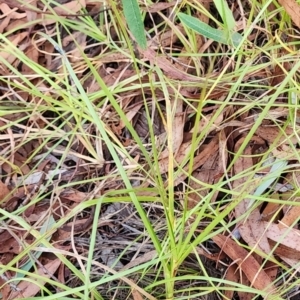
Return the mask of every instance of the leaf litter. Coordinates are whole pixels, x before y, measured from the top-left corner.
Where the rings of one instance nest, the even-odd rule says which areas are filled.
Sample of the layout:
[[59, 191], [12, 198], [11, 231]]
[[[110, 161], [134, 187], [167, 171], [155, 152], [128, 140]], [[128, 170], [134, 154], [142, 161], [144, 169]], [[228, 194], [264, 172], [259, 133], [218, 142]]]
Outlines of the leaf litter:
[[[40, 296], [44, 285], [55, 291], [55, 281], [70, 287], [79, 287], [85, 278], [74, 276], [74, 266], [84, 274], [88, 268], [86, 259], [93, 229], [97, 231], [89, 277], [92, 283], [103, 277], [146, 264], [151, 271], [143, 277], [133, 272], [107, 284], [98, 285], [94, 296], [99, 294], [106, 298], [161, 299], [161, 284], [149, 294], [146, 288], [153, 279], [153, 272], [157, 271], [154, 261], [163, 253], [158, 253], [130, 199], [110, 153], [87, 110], [70, 99], [76, 95], [71, 76], [67, 75], [61, 55], [50, 42], [35, 33], [41, 31], [55, 38], [62, 48], [106, 128], [135, 190], [159, 239], [163, 241], [167, 233], [162, 190], [170, 186], [169, 178], [173, 178], [176, 206], [176, 217], [181, 219], [184, 208], [191, 212], [185, 232], [191, 225], [195, 231], [191, 244], [211, 221], [211, 213], [219, 215], [230, 205], [235, 206], [220, 222], [226, 226], [216, 225], [208, 240], [194, 247], [204, 265], [199, 264], [194, 253], [188, 253], [179, 269], [183, 275], [189, 275], [190, 265], [197, 272], [209, 272], [210, 278], [224, 278], [223, 285], [214, 284], [224, 299], [251, 299], [260, 293], [266, 300], [279, 295], [287, 299], [293, 286], [299, 285], [298, 267], [300, 254], [298, 192], [300, 179], [297, 162], [299, 158], [297, 109], [289, 103], [288, 93], [282, 87], [282, 93], [275, 99], [276, 89], [283, 83], [295, 60], [290, 54], [295, 35], [289, 34], [285, 48], [278, 52], [278, 64], [269, 62], [258, 70], [250, 70], [242, 75], [234, 72], [234, 62], [229, 60], [230, 47], [224, 47], [219, 55], [215, 44], [198, 35], [195, 40], [196, 52], [203, 56], [188, 57], [190, 45], [184, 26], [164, 21], [177, 6], [177, 2], [159, 3], [143, 8], [149, 18], [145, 20], [146, 29], [156, 28], [160, 21], [165, 24], [165, 30], [151, 36], [146, 50], [135, 48], [139, 69], [135, 68], [130, 48], [109, 47], [108, 40], [119, 43], [120, 34], [113, 23], [99, 25], [106, 40], [96, 39], [94, 34], [84, 29], [87, 24], [81, 15], [95, 22], [94, 13], [102, 9], [96, 1], [58, 1], [52, 8], [41, 1], [33, 1], [30, 5], [16, 1], [0, 1], [1, 20], [0, 26], [3, 42], [0, 49], [1, 67], [1, 179], [0, 183], [1, 221], [0, 232], [1, 296], [4, 300]], [[217, 293], [209, 292], [209, 282], [204, 283], [196, 279], [192, 283], [178, 277], [173, 285], [178, 295], [186, 296], [183, 287], [207, 285], [210, 299], [220, 299]], [[299, 6], [295, 1], [278, 1], [298, 27]], [[194, 213], [208, 198], [210, 207], [198, 224], [192, 223], [198, 218]], [[249, 41], [258, 43], [267, 34], [257, 26]], [[103, 83], [115, 97], [123, 116], [106, 96]], [[102, 79], [102, 83], [91, 74], [83, 53]], [[16, 268], [22, 269], [29, 280], [18, 278]], [[129, 121], [141, 142], [137, 143], [128, 126]], [[208, 23], [209, 19], [206, 15], [196, 12], [202, 22]], [[67, 28], [57, 22], [57, 16], [69, 22]], [[95, 215], [95, 204], [101, 202], [100, 216]], [[284, 162], [278, 170], [272, 170], [276, 160]], [[214, 8], [205, 1], [200, 1], [207, 11]], [[159, 189], [155, 178], [162, 178], [163, 184]], [[236, 289], [238, 283], [247, 286], [246, 290]], [[263, 58], [259, 56], [252, 58], [253, 63]], [[175, 176], [170, 177], [170, 162]], [[269, 111], [259, 119], [266, 106]], [[161, 85], [161, 78], [165, 79], [168, 85]], [[44, 77], [39, 72], [39, 68], [44, 68]], [[239, 21], [243, 21], [244, 13], [240, 13]], [[220, 77], [225, 65], [228, 70]], [[152, 149], [153, 137], [157, 150]], [[234, 83], [241, 79], [238, 89]], [[118, 14], [112, 7], [111, 14]], [[131, 289], [122, 288], [126, 283]], [[157, 281], [163, 278], [159, 272]], [[55, 222], [47, 227], [52, 218]]]

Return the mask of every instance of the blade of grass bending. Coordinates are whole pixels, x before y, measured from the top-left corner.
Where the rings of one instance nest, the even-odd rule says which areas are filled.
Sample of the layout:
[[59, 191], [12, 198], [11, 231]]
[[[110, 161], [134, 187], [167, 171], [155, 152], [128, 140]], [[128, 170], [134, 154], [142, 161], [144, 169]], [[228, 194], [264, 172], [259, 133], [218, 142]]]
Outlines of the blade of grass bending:
[[105, 127], [95, 110], [85, 91], [75, 73], [65, 53], [53, 39], [45, 34], [41, 32], [37, 33], [48, 40], [62, 56], [64, 63], [65, 63], [70, 75], [76, 86], [93, 119], [107, 146], [120, 173], [125, 185], [127, 190], [129, 190], [129, 195], [146, 227], [151, 237], [156, 250], [161, 251], [161, 246], [152, 226], [149, 221], [136, 195], [128, 177], [121, 162], [118, 157], [118, 155], [109, 138], [109, 136], [105, 129]]
[[136, 0], [122, 0], [123, 7], [123, 11], [129, 28], [136, 40], [136, 41], [141, 48], [146, 49], [147, 45], [144, 29], [144, 25], [143, 25], [141, 13], [137, 2]]
[[[127, 189], [133, 190], [130, 182], [128, 178], [121, 162], [118, 157], [117, 153], [111, 142], [103, 124], [96, 112], [84, 89], [76, 75], [65, 53], [59, 46], [52, 38], [47, 36], [43, 33], [38, 33], [52, 43], [55, 48], [61, 55], [69, 74], [72, 79], [91, 115], [109, 150], [117, 167], [120, 172], [122, 178]], [[134, 192], [129, 192], [132, 200], [148, 231], [152, 237], [156, 237], [153, 229], [145, 213], [136, 196]], [[85, 275], [85, 298], [86, 300], [89, 294], [90, 281], [88, 269]], [[158, 247], [157, 251], [160, 247], [158, 240], [152, 242]], [[92, 246], [95, 244], [91, 242], [90, 253], [93, 252]]]
[[224, 0], [214, 0], [214, 3], [222, 19], [225, 26], [225, 28], [228, 32], [229, 34], [233, 29], [234, 31], [235, 24], [235, 20], [233, 16], [232, 12], [229, 7], [227, 2]]
[[[37, 279], [41, 278], [39, 274], [33, 273], [28, 274], [27, 272], [22, 269], [12, 267], [16, 265], [24, 255], [28, 255], [38, 244], [43, 244], [45, 248], [50, 251], [55, 250], [52, 245], [48, 242], [48, 236], [52, 234], [51, 230], [47, 231], [42, 235], [38, 231], [33, 228], [21, 217], [8, 212], [0, 208], [0, 216], [2, 216], [15, 221], [18, 224], [25, 230], [31, 234], [36, 240], [31, 244], [28, 245], [28, 247], [24, 248], [22, 252], [14, 257], [14, 258], [5, 265], [2, 265], [0, 269], [0, 276], [4, 274], [9, 270], [20, 273], [24, 272], [32, 278]], [[75, 274], [83, 281], [83, 274], [79, 272], [73, 264], [61, 254], [57, 252], [56, 255], [62, 262], [64, 264]], [[49, 283], [59, 287], [61, 289], [65, 289], [69, 287], [63, 285], [59, 282], [54, 282], [50, 279], [46, 279]], [[74, 292], [74, 289], [69, 289], [64, 293], [76, 295], [78, 298], [82, 299], [83, 295], [79, 292]]]
[[228, 38], [228, 35], [224, 30], [216, 29], [210, 26], [194, 17], [181, 13], [179, 13], [178, 16], [181, 21], [188, 27], [193, 30], [202, 35], [217, 42], [222, 43], [227, 45], [231, 45], [231, 43], [234, 47], [238, 47], [243, 38], [244, 37], [240, 34], [236, 32], [230, 33]]
[[[30, 259], [29, 257], [28, 259], [21, 268], [23, 271], [27, 271], [27, 272], [32, 268], [35, 261], [36, 260], [39, 258], [42, 253], [41, 251], [37, 251], [28, 255], [33, 257]], [[50, 216], [49, 220], [45, 221], [40, 230], [40, 234], [42, 235], [46, 233], [49, 229], [53, 227], [53, 225], [55, 222], [53, 216]], [[15, 277], [18, 278], [23, 278], [24, 276], [24, 272], [23, 274], [19, 273], [17, 273]], [[51, 236], [49, 236], [45, 239], [48, 241], [50, 240]], [[15, 281], [15, 284], [18, 284], [19, 282], [20, 281]], [[44, 246], [43, 244], [40, 246]]]
[[[20, 279], [24, 278], [29, 270], [33, 267], [36, 260], [41, 256], [42, 252], [43, 251], [35, 251], [32, 253], [28, 253], [28, 257], [26, 261], [20, 268], [20, 269], [25, 272], [16, 272], [15, 277], [14, 275], [15, 281], [14, 279], [13, 284], [16, 288], [20, 281], [19, 279]], [[54, 218], [51, 215], [49, 219], [42, 225], [42, 227], [39, 232], [42, 235], [46, 233], [52, 227], [55, 222]], [[50, 240], [51, 236], [49, 236], [45, 239], [48, 241]], [[2, 299], [2, 295], [0, 292], [0, 299]], [[21, 246], [26, 247], [26, 243]], [[40, 246], [44, 246], [43, 244]]]

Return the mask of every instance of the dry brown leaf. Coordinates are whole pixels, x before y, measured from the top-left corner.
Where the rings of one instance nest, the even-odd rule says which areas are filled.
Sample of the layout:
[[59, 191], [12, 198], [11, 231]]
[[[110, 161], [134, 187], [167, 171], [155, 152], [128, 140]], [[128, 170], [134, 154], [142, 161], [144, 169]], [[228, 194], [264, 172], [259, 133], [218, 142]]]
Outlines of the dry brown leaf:
[[[236, 266], [234, 265], [230, 265], [228, 268], [225, 276], [225, 280], [235, 283], [238, 283], [240, 279], [240, 277], [239, 272], [236, 272]], [[223, 299], [233, 299], [234, 291], [233, 289], [229, 289], [224, 291], [223, 290], [224, 295]], [[230, 285], [226, 284], [223, 286], [231, 288], [230, 287]]]
[[300, 258], [300, 251], [296, 251], [292, 248], [285, 245], [279, 244], [278, 245], [275, 241], [269, 240], [269, 243], [273, 250], [275, 254], [282, 258], [283, 257], [295, 260], [299, 262]]
[[140, 292], [134, 289], [132, 289], [132, 294], [133, 300], [143, 300], [144, 299], [140, 293], [138, 293]]
[[[118, 82], [123, 80], [125, 78], [129, 78], [137, 74], [134, 70], [131, 70], [122, 68], [118, 68], [111, 74], [106, 75], [103, 79], [104, 83], [109, 87], [114, 85]], [[95, 78], [90, 77], [84, 84], [84, 86], [88, 91], [89, 93], [93, 93], [100, 90], [101, 89]]]
[[84, 50], [86, 46], [86, 42], [87, 38], [86, 34], [85, 34], [81, 32], [77, 31], [72, 33], [72, 34], [65, 37], [62, 42], [62, 45], [64, 49], [68, 54], [70, 63], [71, 62], [76, 62], [82, 60], [82, 53]]
[[72, 201], [78, 203], [80, 203], [86, 200], [88, 196], [88, 194], [86, 193], [71, 189], [67, 190], [66, 190], [61, 193], [60, 196], [63, 200], [67, 200]]
[[[244, 154], [239, 156], [235, 163], [233, 168], [234, 172], [235, 175], [242, 174], [244, 170], [251, 169], [253, 165], [253, 162], [251, 157], [252, 151], [252, 150], [251, 146], [247, 146], [244, 151], [243, 153]], [[238, 190], [241, 191], [244, 189], [244, 183], [248, 180], [250, 180], [245, 176], [239, 176], [238, 178], [234, 180], [232, 184], [233, 188]], [[238, 152], [242, 143], [243, 143], [245, 138], [244, 137], [240, 139], [236, 142], [235, 148], [235, 152]], [[238, 217], [244, 213], [248, 209], [244, 209], [237, 211], [236, 217]]]
[[138, 257], [131, 261], [123, 267], [120, 271], [127, 270], [141, 264], [152, 260], [157, 256], [157, 252], [156, 250], [152, 250], [152, 251], [147, 252], [144, 254]]
[[11, 238], [12, 238], [11, 234], [6, 230], [2, 231], [1, 229], [2, 232], [0, 232], [0, 240], [1, 242], [0, 247], [1, 245], [1, 244], [5, 242]]
[[1, 19], [8, 18], [8, 20], [13, 19], [21, 19], [27, 16], [26, 15], [25, 13], [20, 13], [15, 10], [17, 9], [12, 9], [6, 4], [8, 3], [3, 3], [1, 4], [0, 5], [0, 10], [2, 11], [1, 18]]
[[287, 117], [289, 113], [289, 108], [281, 107], [277, 107], [273, 109], [270, 109], [267, 114], [264, 118], [266, 121], [266, 119], [273, 120], [284, 117]]
[[[100, 66], [106, 63], [116, 62], [119, 63], [127, 63], [131, 62], [130, 54], [124, 50], [124, 53], [113, 53], [115, 52], [109, 53], [105, 53], [97, 58], [96, 61], [98, 66]], [[127, 54], [127, 55], [125, 54], [126, 52]]]
[[[263, 221], [267, 221], [272, 219], [273, 221], [273, 222], [278, 220], [279, 216], [278, 213], [280, 210], [282, 205], [278, 203], [276, 203], [268, 202], [267, 206], [264, 209], [262, 213], [262, 219]], [[278, 193], [272, 195], [272, 199], [278, 199], [278, 201], [280, 197]], [[277, 215], [276, 219], [273, 219], [275, 214]]]
[[285, 133], [287, 137], [284, 136], [282, 132], [278, 127], [265, 126], [261, 126], [257, 128], [256, 133], [259, 136], [265, 140], [270, 144], [274, 143], [274, 141], [278, 141], [278, 144], [289, 144], [290, 141], [294, 144], [298, 143], [298, 139], [296, 135], [295, 137], [294, 129], [290, 127], [285, 128]]
[[[284, 184], [291, 184], [293, 186], [300, 187], [300, 172], [296, 169], [292, 169], [292, 171], [291, 169], [287, 175], [286, 175]], [[288, 198], [287, 200], [289, 200]]]
[[15, 0], [0, 0], [0, 3], [6, 3], [9, 7], [13, 8], [17, 8], [23, 11], [24, 11], [25, 7], [26, 9], [26, 3], [27, 5], [31, 3], [33, 1], [26, 1], [26, 2]]
[[[253, 299], [255, 295], [252, 293], [242, 291], [238, 291], [239, 300], [251, 300]], [[240, 280], [242, 284], [246, 286], [250, 286], [251, 284], [249, 280], [247, 278], [244, 273], [241, 273], [241, 277]]]
[[[224, 118], [223, 113], [219, 114], [216, 119], [214, 116], [214, 112], [212, 113], [202, 117], [200, 121], [196, 126], [192, 128], [191, 133], [197, 131], [197, 133], [201, 133], [205, 128], [205, 132], [207, 132], [207, 135], [214, 130], [217, 130], [221, 128], [219, 127], [222, 122]], [[209, 129], [207, 129], [208, 125], [210, 122], [212, 118], [214, 118], [214, 122], [210, 125]]]
[[25, 164], [26, 160], [26, 158], [21, 155], [17, 152], [14, 155], [14, 165], [18, 167], [19, 167], [22, 172], [23, 175], [25, 175], [31, 172], [31, 169], [27, 166], [29, 165]]
[[268, 8], [267, 6], [268, 11], [272, 12], [276, 10], [277, 9], [274, 3], [272, 1], [268, 6]]
[[5, 200], [6, 203], [9, 199], [7, 197], [10, 193], [10, 192], [7, 186], [1, 181], [0, 182], [0, 203], [2, 207], [3, 204]]
[[28, 28], [30, 27], [26, 18], [26, 17], [24, 18], [10, 22], [5, 29], [6, 32], [11, 32], [9, 31], [13, 32], [17, 29], [15, 28], [24, 28], [22, 29]]
[[[147, 42], [148, 47], [155, 46], [159, 45], [159, 46], [163, 47], [167, 47], [171, 45], [177, 41], [179, 39], [177, 34], [176, 34], [174, 29], [172, 29], [165, 31], [161, 32], [157, 35], [154, 36], [151, 40]], [[184, 31], [184, 29], [182, 25], [177, 25], [176, 27], [175, 25], [176, 31], [183, 33]], [[158, 4], [168, 4], [166, 3], [155, 3]]]
[[257, 249], [261, 251], [266, 254], [269, 254], [271, 251], [271, 249], [266, 236], [264, 233], [265, 233], [264, 221], [261, 221], [261, 217], [260, 213], [258, 209], [254, 209], [244, 222], [238, 227], [240, 233], [245, 242], [253, 249]]
[[162, 56], [157, 56], [156, 52], [149, 48], [146, 50], [140, 50], [141, 55], [146, 59], [150, 61], [151, 63], [156, 65], [165, 72], [165, 74], [171, 78], [172, 79], [185, 81], [192, 82], [203, 82], [206, 80], [204, 79], [199, 77], [193, 76], [191, 76], [177, 69], [169, 60]]
[[271, 279], [272, 281], [276, 280], [278, 272], [280, 268], [279, 269], [279, 265], [274, 262], [270, 261], [266, 261], [264, 269], [265, 271]]
[[[184, 116], [182, 111], [183, 109], [183, 105], [182, 100], [176, 99], [178, 100], [171, 100], [170, 103], [170, 108], [172, 115], [174, 115], [175, 116], [171, 117], [166, 126], [166, 130], [168, 134], [168, 135], [172, 137], [172, 151], [175, 158], [182, 144], [184, 131]], [[159, 158], [159, 160], [165, 159], [169, 157], [170, 156], [169, 152], [169, 148], [166, 148], [161, 154]]]
[[[261, 251], [265, 253], [270, 253], [270, 248], [267, 240], [263, 233], [264, 233], [264, 228], [263, 224], [260, 220], [261, 217], [259, 212], [256, 208], [239, 227], [239, 231], [244, 240], [251, 246], [257, 248]], [[244, 151], [243, 155], [239, 156], [234, 165], [234, 174], [237, 175], [243, 173], [243, 171], [248, 169], [250, 170], [253, 164], [253, 161], [251, 157], [252, 151], [252, 146], [247, 146]], [[255, 188], [260, 181], [259, 178], [253, 181], [248, 187], [243, 184], [249, 179], [245, 176], [244, 177], [240, 177], [233, 181], [233, 187], [238, 190], [242, 193], [249, 193], [253, 192]], [[244, 199], [239, 202], [235, 208], [235, 217], [238, 218], [248, 212], [251, 205], [252, 200], [248, 199]], [[242, 137], [235, 145], [235, 152], [237, 152], [244, 140]], [[245, 190], [246, 187], [249, 191]]]
[[18, 290], [22, 291], [21, 292], [17, 291], [12, 292], [9, 297], [9, 299], [18, 299], [27, 298], [35, 296], [39, 291], [40, 293], [40, 286], [43, 286], [46, 282], [41, 280], [43, 279], [41, 278], [50, 278], [50, 276], [54, 274], [60, 265], [61, 263], [60, 259], [56, 259], [53, 261], [51, 261], [42, 267], [39, 267], [36, 273], [40, 276], [38, 280], [38, 284], [34, 284], [35, 280], [31, 277], [31, 281], [21, 281], [19, 285], [18, 286]]
[[[249, 143], [244, 150], [243, 154], [239, 156], [235, 163], [233, 167], [234, 173], [238, 178], [235, 179], [232, 184], [233, 188], [241, 193], [241, 195], [246, 194], [251, 194], [257, 187], [261, 180], [260, 178], [252, 179], [251, 184], [245, 185], [243, 184], [249, 180], [248, 175], [244, 176], [238, 175], [243, 173], [247, 170], [251, 170], [253, 165], [252, 152], [252, 147], [250, 143]], [[235, 208], [235, 217], [238, 218], [247, 212], [248, 212], [251, 205], [252, 200], [248, 199], [244, 199], [239, 202]], [[235, 154], [240, 149], [241, 145], [244, 141], [245, 137], [240, 138], [235, 145], [235, 150], [234, 148]], [[261, 140], [259, 137], [253, 136], [251, 140], [253, 143], [257, 142], [261, 146]]]
[[[191, 148], [191, 142], [187, 142], [189, 143], [183, 143], [178, 150], [178, 152], [175, 158], [176, 162], [179, 164], [182, 162], [187, 153], [189, 153]], [[169, 158], [167, 157], [160, 159], [159, 164], [159, 169], [162, 174], [167, 172], [168, 170]]]
[[[278, 227], [281, 228], [285, 228], [297, 225], [297, 221], [299, 220], [300, 212], [300, 206], [292, 206], [287, 212], [281, 220], [280, 224], [278, 224]], [[298, 202], [299, 204], [299, 200], [298, 198]]]
[[[204, 146], [202, 151], [197, 155], [195, 156], [192, 170], [193, 171], [202, 166], [212, 153], [218, 151], [218, 145], [219, 147], [218, 140], [218, 135], [216, 135], [210, 142], [210, 143]], [[191, 166], [187, 165], [183, 168], [185, 172], [177, 178], [176, 178], [174, 182], [174, 186], [176, 186], [184, 180], [186, 179], [190, 167]]]
[[300, 7], [298, 3], [294, 0], [278, 0], [279, 3], [283, 6], [286, 11], [298, 28], [300, 28]]
[[[219, 158], [219, 152], [216, 152], [211, 155], [203, 165], [200, 171], [197, 171], [193, 172], [192, 176], [199, 181], [192, 180], [190, 183], [191, 190], [194, 190], [198, 192], [192, 192], [190, 193], [187, 205], [188, 209], [190, 209], [196, 206], [198, 202], [202, 200], [203, 199], [201, 198], [206, 196], [210, 189], [208, 188], [203, 188], [203, 185], [198, 183], [201, 182], [206, 183], [210, 185], [212, 185], [214, 182], [215, 177], [220, 171], [218, 163], [219, 161], [218, 156]], [[215, 198], [211, 197], [211, 203], [213, 203]], [[217, 192], [213, 195], [217, 196]]]
[[292, 160], [297, 160], [299, 156], [300, 153], [298, 149], [292, 148], [288, 145], [287, 145], [284, 144], [279, 147], [275, 147], [272, 149], [272, 153], [274, 156], [275, 157], [279, 159]]
[[18, 242], [15, 238], [11, 238], [5, 241], [5, 242], [1, 243], [0, 252], [1, 253], [9, 253], [18, 254], [22, 252], [24, 250], [19, 241]]
[[[138, 103], [130, 107], [130, 110], [126, 112], [126, 120], [128, 120], [128, 122], [131, 122], [132, 120], [141, 109], [142, 108], [144, 104], [142, 103]], [[119, 124], [118, 127], [119, 130], [124, 128], [125, 126], [125, 122], [121, 119]]]
[[[0, 277], [0, 282], [1, 290], [2, 298], [3, 300], [7, 300], [11, 290], [11, 288], [9, 284], [4, 284], [6, 283], [5, 280]], [[2, 277], [4, 277], [3, 274]]]
[[37, 0], [33, 0], [35, 1], [30, 1], [30, 6], [35, 9], [30, 10], [26, 10], [27, 21], [31, 22], [37, 19], [37, 12], [32, 10], [37, 10], [38, 12], [37, 5]]
[[73, 15], [80, 11], [82, 9], [86, 7], [86, 1], [84, 0], [74, 0], [76, 1], [71, 1], [62, 5], [54, 7], [54, 11], [59, 15], [69, 14], [73, 14]]
[[226, 258], [226, 256], [224, 252], [215, 253], [211, 254], [206, 251], [203, 248], [197, 247], [195, 249], [198, 254], [203, 256], [209, 259], [210, 260], [217, 262], [219, 262], [219, 260], [222, 260]]
[[[272, 225], [266, 222], [265, 221], [265, 225], [268, 229], [268, 227], [272, 226], [274, 230], [267, 231], [267, 236], [269, 239], [269, 244], [274, 248], [277, 243], [276, 249], [273, 250], [280, 258], [290, 266], [295, 269], [298, 270], [298, 268], [299, 258], [292, 258], [295, 257], [299, 257], [299, 248], [296, 252], [293, 246], [297, 245], [298, 240], [290, 240], [295, 245], [289, 244], [289, 238], [293, 238], [293, 236], [286, 236], [283, 244], [280, 237], [281, 232], [277, 225], [273, 224]], [[299, 233], [295, 234], [294, 236], [299, 237]], [[286, 234], [284, 232], [286, 229], [283, 228], [283, 233], [281, 234]], [[282, 242], [279, 244], [277, 242]]]
[[[32, 45], [31, 45], [26, 49], [25, 54], [28, 58], [30, 60], [36, 63], [38, 63], [39, 52], [38, 51], [36, 47]], [[22, 73], [27, 75], [31, 74], [35, 74], [35, 72], [30, 66], [30, 64], [24, 64], [26, 63], [22, 64]]]
[[238, 127], [240, 129], [245, 130], [251, 127], [252, 125], [253, 127], [253, 124], [239, 121], [237, 120], [232, 120], [220, 125], [219, 127], [220, 129], [224, 129], [228, 127]]
[[296, 229], [288, 227], [286, 227], [282, 224], [272, 224], [265, 222], [264, 223], [264, 224], [266, 228], [266, 234], [268, 238], [269, 239], [294, 250], [294, 252], [298, 252], [297, 256], [298, 255], [300, 251], [300, 231]]
[[[9, 36], [8, 38], [11, 43], [16, 47], [17, 47], [24, 38], [27, 37], [28, 33], [26, 32], [22, 32], [17, 34]], [[1, 51], [0, 52], [0, 56], [9, 63], [12, 64], [17, 58], [13, 52], [14, 51], [9, 51], [9, 49]]]
[[230, 238], [219, 234], [213, 238], [214, 242], [235, 262], [237, 263], [250, 282], [252, 286], [257, 289], [264, 291], [270, 294], [274, 293], [276, 289], [271, 280], [269, 276], [262, 270], [260, 265], [249, 252], [240, 246]]
[[288, 265], [293, 268], [298, 272], [299, 268], [298, 265], [299, 267], [299, 260], [297, 259], [293, 259], [282, 256], [279, 257]]
[[0, 21], [0, 33], [2, 34], [7, 28], [10, 22], [10, 18], [8, 17], [5, 18], [1, 20]]
[[172, 1], [170, 2], [161, 2], [150, 4], [148, 7], [148, 5], [145, 7], [141, 7], [141, 9], [150, 13], [156, 13], [163, 10], [167, 9], [176, 5], [177, 5], [177, 1]]

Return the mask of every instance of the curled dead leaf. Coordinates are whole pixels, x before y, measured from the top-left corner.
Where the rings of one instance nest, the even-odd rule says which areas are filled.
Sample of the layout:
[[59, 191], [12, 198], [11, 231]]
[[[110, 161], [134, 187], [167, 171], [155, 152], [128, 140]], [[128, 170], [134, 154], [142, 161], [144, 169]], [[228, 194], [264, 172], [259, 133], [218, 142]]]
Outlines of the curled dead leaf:
[[274, 293], [276, 289], [272, 282], [270, 278], [261, 267], [255, 258], [247, 251], [230, 238], [219, 234], [213, 237], [214, 242], [235, 262], [236, 262], [243, 272], [247, 277], [253, 286], [257, 289], [264, 291], [270, 294]]

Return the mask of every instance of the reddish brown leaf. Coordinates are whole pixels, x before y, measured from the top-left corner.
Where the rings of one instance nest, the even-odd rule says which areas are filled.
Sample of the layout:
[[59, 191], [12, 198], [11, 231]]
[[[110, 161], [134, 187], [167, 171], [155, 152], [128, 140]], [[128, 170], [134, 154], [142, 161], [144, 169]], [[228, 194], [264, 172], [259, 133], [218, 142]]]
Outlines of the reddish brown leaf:
[[174, 66], [172, 64], [168, 59], [162, 56], [157, 56], [155, 51], [149, 48], [150, 49], [144, 50], [146, 51], [141, 50], [141, 52], [146, 59], [150, 60], [150, 62], [154, 64], [159, 66], [165, 73], [168, 76], [173, 79], [191, 82], [203, 82], [206, 80], [204, 79], [199, 77], [193, 76], [191, 76], [179, 70]]
[[9, 7], [7, 3], [1, 3], [0, 6], [0, 10], [1, 10], [3, 14], [2, 13], [2, 17], [3, 19], [6, 14], [6, 17], [8, 20], [13, 19], [21, 19], [27, 16], [26, 15], [25, 13], [20, 13], [10, 7]]
[[300, 212], [300, 206], [292, 206], [287, 212], [285, 215], [282, 219], [280, 224], [278, 224], [278, 227], [281, 228], [285, 228], [290, 227], [295, 224], [297, 224], [297, 222], [295, 221], [299, 220]]
[[[265, 208], [264, 209], [262, 215], [262, 220], [265, 221], [271, 220], [276, 221], [279, 217], [278, 213], [281, 209], [281, 204], [277, 203], [275, 203], [269, 202]], [[273, 194], [272, 198], [275, 199], [273, 198], [277, 199], [278, 194]], [[277, 218], [273, 219], [275, 216], [276, 214], [276, 217]]]
[[[239, 300], [251, 300], [253, 299], [255, 295], [252, 293], [247, 292], [243, 291], [238, 291]], [[248, 286], [250, 286], [250, 282], [247, 278], [243, 272], [241, 275], [241, 279], [240, 279], [242, 284]]]
[[255, 260], [251, 254], [231, 239], [220, 234], [212, 238], [214, 241], [233, 261], [234, 261], [238, 264], [241, 269], [255, 288], [266, 292], [270, 294], [274, 293], [276, 289], [268, 275], [262, 270], [260, 264]]
[[144, 299], [141, 294], [137, 290], [133, 289], [132, 292], [132, 294], [133, 300], [143, 300]]
[[[279, 267], [276, 263], [269, 261], [267, 261], [265, 265], [264, 269], [267, 274], [271, 279], [273, 281], [277, 278], [278, 270], [279, 272]], [[272, 249], [272, 246], [271, 247]]]
[[285, 130], [286, 137], [278, 127], [270, 126], [261, 126], [257, 128], [256, 134], [271, 144], [276, 140], [279, 144], [284, 143], [289, 144], [290, 141], [294, 144], [298, 143], [298, 139], [294, 132], [294, 128], [288, 127]]
[[[192, 170], [194, 171], [195, 170], [204, 164], [211, 154], [217, 151], [218, 151], [218, 145], [219, 147], [218, 140], [218, 136], [215, 136], [209, 144], [205, 145], [198, 155], [194, 158], [194, 162]], [[177, 178], [176, 178], [174, 182], [174, 186], [176, 186], [184, 180], [187, 176], [190, 166], [188, 165], [187, 164], [184, 168], [185, 172]]]
[[300, 251], [295, 251], [295, 249], [282, 244], [278, 244], [277, 242], [270, 240], [269, 239], [269, 243], [273, 250], [275, 254], [276, 254], [281, 257], [285, 257], [291, 259], [299, 261], [300, 259]]
[[35, 284], [35, 281], [32, 277], [30, 281], [21, 281], [19, 285], [18, 286], [18, 290], [20, 291], [15, 291], [10, 294], [9, 299], [14, 299], [27, 298], [35, 296], [40, 290], [40, 286], [43, 286], [46, 282], [41, 280], [44, 278], [50, 278], [50, 276], [54, 274], [54, 273], [60, 265], [61, 261], [59, 259], [55, 259], [57, 260], [51, 261], [42, 267], [39, 267], [36, 273], [40, 275], [38, 282], [38, 284]]
[[[25, 55], [32, 61], [36, 63], [38, 63], [39, 52], [38, 51], [36, 47], [37, 46], [30, 45], [26, 50]], [[22, 67], [22, 72], [26, 74], [33, 74], [36, 72], [27, 64], [23, 64]]]
[[[227, 270], [225, 278], [228, 281], [230, 281], [234, 283], [238, 283], [240, 279], [240, 277], [239, 272], [236, 272], [236, 266], [234, 265], [230, 265]], [[232, 299], [234, 294], [234, 293], [233, 289], [226, 290], [222, 293], [224, 293], [224, 300], [227, 299]], [[225, 285], [225, 287], [230, 287], [230, 285]]]
[[71, 14], [75, 14], [81, 10], [82, 9], [86, 7], [86, 1], [84, 0], [74, 0], [76, 1], [71, 1], [66, 3], [62, 5], [56, 6], [54, 9], [58, 15]]
[[161, 2], [150, 4], [148, 7], [148, 5], [145, 7], [141, 7], [141, 9], [150, 13], [155, 13], [166, 9], [172, 7], [174, 7], [177, 3], [176, 1], [172, 1], [170, 2]]
[[264, 222], [266, 229], [266, 233], [267, 237], [275, 242], [276, 242], [294, 250], [294, 252], [297, 252], [297, 257], [300, 256], [300, 230], [288, 227], [282, 224], [272, 224], [265, 222]]
[[264, 233], [264, 225], [262, 221], [260, 221], [260, 215], [259, 210], [255, 209], [243, 224], [239, 226], [239, 231], [242, 237], [247, 243], [249, 246], [262, 252], [262, 253], [269, 254], [271, 251], [267, 238]]
[[5, 243], [1, 243], [0, 245], [1, 245], [0, 249], [0, 253], [10, 253], [19, 254], [23, 249], [22, 245], [21, 247], [19, 240], [18, 242], [15, 238], [11, 238], [7, 240], [6, 239]]
[[1, 206], [2, 204], [5, 199], [5, 202], [9, 200], [7, 197], [8, 196], [10, 192], [7, 186], [1, 181], [0, 182], [0, 202]]
[[300, 27], [300, 7], [298, 3], [294, 0], [278, 0], [278, 1], [284, 8], [293, 21], [297, 26], [299, 29]]
[[[27, 32], [23, 32], [21, 33], [9, 36], [8, 38], [13, 45], [17, 47], [20, 43], [28, 34]], [[3, 59], [7, 61], [11, 64], [13, 64], [13, 63], [17, 58], [14, 53], [13, 51], [6, 50], [2, 50], [1, 52], [0, 50], [0, 55], [2, 58]]]

